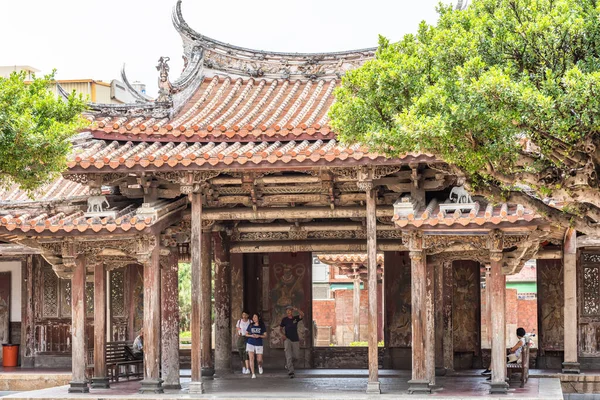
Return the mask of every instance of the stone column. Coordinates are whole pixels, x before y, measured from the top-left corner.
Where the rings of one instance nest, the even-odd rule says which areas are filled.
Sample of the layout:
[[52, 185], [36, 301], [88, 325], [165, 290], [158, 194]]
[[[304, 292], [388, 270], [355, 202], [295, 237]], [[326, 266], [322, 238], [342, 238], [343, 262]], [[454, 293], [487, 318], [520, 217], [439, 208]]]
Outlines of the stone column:
[[209, 378], [213, 377], [215, 373], [212, 355], [212, 240], [211, 233], [207, 231], [201, 233], [201, 265], [200, 269], [201, 279], [201, 333], [202, 348], [201, 353], [201, 360], [202, 376]]
[[231, 373], [232, 346], [231, 345], [231, 308], [230, 302], [231, 290], [231, 273], [230, 264], [229, 241], [226, 232], [213, 232], [213, 236], [215, 271], [215, 369], [217, 374], [224, 374]]
[[202, 197], [201, 193], [191, 193], [191, 238], [190, 242], [191, 260], [191, 290], [192, 302], [191, 331], [192, 340], [191, 357], [191, 380], [189, 390], [189, 394], [200, 394], [204, 393], [201, 371], [202, 348], [201, 331], [202, 300], [201, 297], [202, 279], [201, 270], [202, 248], [201, 244], [202, 228]]
[[355, 266], [354, 270], [353, 291], [353, 341], [360, 341], [360, 294], [360, 284], [361, 282], [359, 273], [358, 275], [358, 270]]
[[158, 237], [149, 237], [144, 252], [149, 252], [149, 261], [146, 255], [142, 256], [143, 265], [144, 269], [143, 273], [144, 295], [143, 300], [144, 304], [143, 311], [144, 351], [143, 353], [144, 359], [143, 365], [144, 375], [139, 392], [142, 394], [151, 393], [163, 393], [162, 384], [159, 374], [160, 369], [161, 305], [160, 291], [161, 287], [160, 276], [160, 249]]
[[366, 192], [367, 251], [368, 289], [368, 354], [369, 376], [368, 380], [367, 393], [380, 393], [380, 383], [378, 377], [378, 317], [377, 262], [376, 212], [376, 192], [371, 183]]
[[452, 261], [443, 262], [443, 343], [443, 351], [444, 367], [446, 371], [454, 372], [454, 361], [453, 338], [452, 310], [453, 306], [453, 268]]
[[435, 279], [434, 270], [434, 265], [430, 262], [425, 262], [425, 293], [425, 359], [426, 375], [430, 386], [435, 386], [435, 326], [434, 303], [434, 283]]
[[71, 292], [72, 308], [71, 313], [72, 317], [71, 336], [72, 358], [72, 378], [68, 392], [71, 393], [89, 393], [89, 388], [85, 376], [85, 371], [86, 367], [85, 360], [85, 320], [86, 316], [85, 297], [86, 269], [86, 261], [85, 256], [81, 255], [74, 259], [75, 264], [71, 281]]
[[161, 299], [162, 317], [161, 326], [162, 332], [161, 337], [162, 341], [161, 362], [162, 369], [161, 374], [163, 382], [162, 385], [164, 389], [180, 389], [179, 358], [179, 301], [178, 278], [178, 255], [177, 248], [171, 248], [169, 256], [162, 256], [161, 283]]
[[490, 252], [491, 267], [490, 280], [491, 312], [491, 327], [492, 331], [491, 354], [492, 375], [490, 393], [495, 394], [503, 394], [507, 393], [508, 385], [505, 381], [506, 377], [506, 339], [505, 335], [506, 329], [505, 303], [506, 295], [506, 279], [502, 272], [502, 256], [501, 247], [497, 248]]
[[426, 257], [422, 247], [422, 237], [420, 232], [413, 232], [410, 237], [409, 244], [411, 263], [411, 305], [412, 313], [411, 317], [412, 325], [412, 378], [409, 382], [408, 393], [430, 393], [429, 381], [427, 373], [425, 348], [426, 336], [426, 320], [427, 316], [426, 309]]
[[434, 264], [434, 273], [435, 277], [434, 282], [435, 289], [434, 290], [434, 313], [435, 319], [434, 323], [435, 327], [435, 373], [437, 376], [441, 376], [445, 375], [443, 351], [443, 337], [444, 333], [443, 320], [443, 289], [444, 279], [443, 262], [438, 262]]
[[578, 347], [577, 338], [578, 334], [577, 319], [578, 314], [577, 309], [577, 293], [576, 254], [576, 231], [570, 228], [566, 231], [563, 247], [564, 295], [564, 359], [562, 373], [580, 373], [580, 364], [578, 361]]
[[106, 290], [106, 270], [104, 262], [100, 262], [95, 265], [94, 272], [94, 372], [91, 384], [91, 388], [109, 388], [109, 382], [106, 373], [106, 361], [105, 357], [106, 347], [106, 299], [107, 295]]
[[[34, 364], [33, 354], [34, 350], [34, 319], [33, 308], [34, 300], [33, 273], [34, 257], [38, 262], [40, 255], [27, 255], [25, 259], [22, 263], [22, 286], [21, 293], [22, 303], [21, 312], [22, 316], [21, 329], [21, 366], [25, 368], [32, 368]], [[40, 265], [39, 262], [35, 264]]]

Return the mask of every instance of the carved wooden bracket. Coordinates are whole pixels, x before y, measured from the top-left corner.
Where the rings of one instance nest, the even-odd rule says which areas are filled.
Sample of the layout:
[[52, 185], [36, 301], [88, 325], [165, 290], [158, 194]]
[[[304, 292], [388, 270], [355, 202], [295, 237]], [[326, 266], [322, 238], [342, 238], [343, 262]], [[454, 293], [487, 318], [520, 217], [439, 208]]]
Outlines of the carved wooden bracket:
[[62, 175], [65, 179], [73, 181], [79, 183], [83, 185], [87, 185], [98, 188], [104, 185], [105, 186], [113, 184], [124, 179], [128, 177], [129, 173], [106, 173], [102, 174], [96, 173], [78, 173], [72, 174], [66, 173]]

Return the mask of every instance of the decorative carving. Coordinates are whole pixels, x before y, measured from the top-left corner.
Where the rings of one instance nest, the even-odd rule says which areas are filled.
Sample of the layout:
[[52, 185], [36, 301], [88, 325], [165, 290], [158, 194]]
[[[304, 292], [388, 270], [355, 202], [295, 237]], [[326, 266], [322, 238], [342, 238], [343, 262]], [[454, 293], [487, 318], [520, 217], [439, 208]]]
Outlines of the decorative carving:
[[488, 248], [493, 251], [494, 250], [502, 250], [504, 246], [503, 245], [503, 239], [504, 235], [502, 231], [498, 230], [493, 230], [489, 233], [488, 238]]
[[411, 251], [413, 250], [409, 251], [409, 256], [411, 260], [416, 261], [421, 261], [423, 260], [424, 252], [422, 251]]
[[373, 179], [379, 179], [385, 176], [387, 176], [395, 173], [401, 170], [402, 167], [400, 166], [386, 165], [388, 166], [375, 166], [373, 169]]
[[137, 263], [135, 259], [129, 257], [109, 256], [102, 256], [99, 261], [103, 262], [105, 266], [107, 271], [111, 271], [123, 268], [131, 264]]
[[87, 211], [88, 213], [92, 212], [101, 213], [104, 211], [104, 203], [108, 209], [110, 206], [109, 202], [105, 196], [93, 195], [88, 198], [88, 206]]
[[583, 278], [582, 309], [582, 315], [587, 316], [600, 316], [600, 265], [584, 265], [582, 270]]
[[159, 71], [158, 86], [159, 90], [158, 93], [157, 102], [171, 102], [172, 100], [171, 92], [172, 88], [171, 82], [169, 80], [169, 67], [167, 63], [171, 59], [168, 57], [160, 57], [158, 61], [158, 65], [156, 67], [157, 71]]
[[158, 244], [155, 236], [151, 235], [146, 235], [142, 236], [139, 236], [135, 238], [136, 252], [135, 253], [137, 257], [138, 262], [142, 264], [146, 264], [150, 263], [151, 259], [152, 252], [154, 248]]
[[43, 292], [43, 296], [42, 315], [45, 317], [58, 317], [58, 278], [55, 272], [51, 269], [48, 268], [43, 270], [42, 277]]
[[334, 175], [349, 179], [356, 180], [358, 177], [358, 172], [360, 168], [361, 167], [335, 167], [330, 169], [331, 173]]
[[69, 174], [65, 173], [62, 178], [84, 185], [95, 185], [95, 187], [102, 186], [108, 186], [128, 177], [128, 174], [124, 173], [109, 173], [97, 174], [93, 173], [87, 174], [79, 173], [81, 174]]
[[124, 270], [113, 270], [110, 274], [110, 286], [111, 312], [114, 317], [126, 317], [124, 281], [125, 279], [125, 275]]
[[363, 191], [368, 192], [374, 188], [373, 182], [370, 180], [366, 180], [362, 181], [358, 181], [357, 183], [357, 186], [360, 191]]
[[92, 317], [94, 312], [94, 282], [86, 282], [85, 285], [85, 301], [86, 313], [88, 317]]
[[432, 254], [440, 252], [449, 246], [456, 243], [463, 244], [470, 244], [473, 248], [478, 249], [486, 248], [488, 243], [488, 237], [481, 235], [471, 235], [467, 236], [463, 235], [424, 235], [423, 240], [423, 247], [428, 249], [428, 254]]
[[453, 203], [464, 204], [473, 203], [472, 199], [468, 192], [465, 190], [463, 186], [457, 186], [452, 188], [448, 200]]

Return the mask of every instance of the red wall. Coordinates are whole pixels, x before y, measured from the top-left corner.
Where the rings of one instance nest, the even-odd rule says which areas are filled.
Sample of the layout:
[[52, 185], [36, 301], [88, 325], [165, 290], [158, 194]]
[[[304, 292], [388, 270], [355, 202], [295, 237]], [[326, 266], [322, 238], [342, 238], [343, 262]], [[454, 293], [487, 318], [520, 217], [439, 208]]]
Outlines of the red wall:
[[331, 299], [327, 300], [313, 300], [313, 318], [317, 326], [330, 326], [332, 335], [335, 335], [336, 322], [335, 299]]

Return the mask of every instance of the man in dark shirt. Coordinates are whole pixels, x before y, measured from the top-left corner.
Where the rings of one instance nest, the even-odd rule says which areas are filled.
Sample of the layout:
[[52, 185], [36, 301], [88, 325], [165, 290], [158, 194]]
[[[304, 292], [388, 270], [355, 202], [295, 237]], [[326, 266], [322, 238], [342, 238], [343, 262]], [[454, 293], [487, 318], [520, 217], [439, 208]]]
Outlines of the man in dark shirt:
[[[282, 320], [280, 326], [284, 341], [284, 346], [286, 361], [286, 368], [288, 371], [289, 378], [294, 378], [294, 362], [299, 358], [299, 345], [298, 326], [298, 322], [302, 320], [304, 316], [303, 312], [292, 306], [288, 306], [286, 309], [286, 316]], [[294, 316], [292, 312], [297, 311], [299, 315]]]

